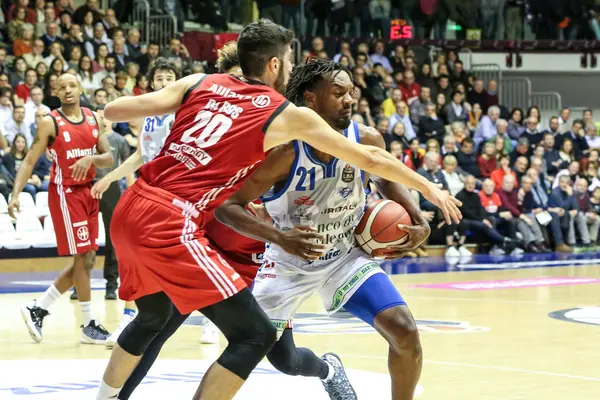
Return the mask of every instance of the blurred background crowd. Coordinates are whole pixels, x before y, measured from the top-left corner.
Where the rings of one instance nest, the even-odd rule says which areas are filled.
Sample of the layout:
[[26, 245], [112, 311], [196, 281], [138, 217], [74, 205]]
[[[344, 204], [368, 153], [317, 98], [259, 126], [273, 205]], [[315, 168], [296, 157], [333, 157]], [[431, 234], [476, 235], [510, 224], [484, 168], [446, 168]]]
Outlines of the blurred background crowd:
[[[414, 194], [433, 230], [429, 242], [445, 246], [447, 256], [466, 255], [466, 242], [488, 243], [493, 254], [558, 251], [565, 252], [597, 244], [600, 225], [600, 139], [592, 110], [563, 109], [545, 117], [536, 106], [510, 109], [500, 101], [498, 80], [477, 77], [455, 51], [424, 52], [382, 39], [389, 37], [390, 19], [403, 18], [417, 37], [445, 38], [451, 30], [458, 38], [474, 28], [486, 39], [600, 38], [596, 11], [600, 6], [600, 0], [357, 0], [305, 1], [302, 7], [299, 0], [257, 0], [258, 14], [296, 30], [302, 41], [298, 63], [311, 57], [330, 58], [349, 69], [356, 83], [353, 120], [375, 128], [383, 135], [389, 152], [429, 180], [438, 183], [463, 202], [464, 221], [457, 225], [447, 225], [434, 205]], [[3, 0], [2, 43], [0, 50], [0, 193], [8, 200], [14, 178], [35, 136], [38, 122], [47, 113], [61, 105], [56, 95], [56, 79], [66, 71], [78, 76], [83, 88], [82, 105], [95, 109], [120, 96], [138, 96], [151, 90], [146, 71], [159, 56], [175, 61], [185, 75], [197, 72], [214, 72], [214, 66], [206, 60], [194, 60], [179, 36], [170, 37], [165, 44], [143, 41], [140, 29], [126, 22], [127, 3], [119, 0], [109, 8], [102, 8], [97, 0], [89, 0], [75, 7], [72, 0]], [[211, 24], [221, 18], [227, 27], [242, 23], [240, 1], [175, 3], [165, 0], [165, 8], [182, 7], [188, 17], [212, 15]], [[47, 154], [41, 157], [24, 191], [32, 195], [47, 190], [51, 157]], [[135, 150], [142, 124], [134, 121], [109, 127], [124, 138], [131, 150]], [[323, 40], [322, 35], [353, 36], [352, 40]], [[420, 249], [411, 256], [427, 256], [427, 250]]]

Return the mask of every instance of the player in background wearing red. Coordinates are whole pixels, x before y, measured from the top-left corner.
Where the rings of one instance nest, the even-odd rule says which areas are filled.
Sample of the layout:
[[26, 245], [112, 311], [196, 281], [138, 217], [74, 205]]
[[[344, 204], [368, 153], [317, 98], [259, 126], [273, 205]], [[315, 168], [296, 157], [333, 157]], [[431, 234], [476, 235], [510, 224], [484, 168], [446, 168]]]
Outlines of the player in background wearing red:
[[[292, 32], [267, 20], [261, 20], [245, 27], [238, 40], [238, 55], [244, 76], [194, 74], [182, 79], [159, 91], [132, 98], [119, 98], [106, 106], [105, 115], [114, 122], [176, 112], [175, 123], [159, 156], [140, 169], [140, 176], [134, 185], [125, 192], [113, 216], [122, 222], [111, 229], [118, 257], [121, 280], [120, 296], [126, 300], [136, 300], [138, 315], [120, 335], [102, 380], [97, 398], [103, 400], [114, 399], [149, 344], [169, 319], [175, 306], [182, 315], [197, 309], [214, 322], [228, 340], [228, 346], [207, 371], [193, 399], [226, 400], [233, 398], [252, 371], [276, 341], [276, 331], [238, 274], [213, 249], [205, 234], [205, 226], [212, 212], [239, 188], [252, 171], [265, 159], [265, 152], [291, 140], [300, 140], [371, 173], [418, 190], [441, 209], [448, 220], [460, 220], [460, 213], [454, 199], [436, 186], [412, 171], [384, 150], [351, 142], [333, 129], [312, 110], [289, 104], [282, 94], [292, 68]], [[305, 239], [306, 246], [313, 246], [316, 232], [299, 232]]]
[[61, 107], [45, 117], [39, 125], [35, 139], [16, 177], [9, 209], [10, 215], [15, 218], [20, 207], [18, 196], [30, 176], [39, 157], [49, 148], [53, 158], [49, 190], [49, 208], [55, 231], [59, 255], [74, 255], [73, 264], [67, 268], [47, 290], [38, 301], [20, 310], [33, 341], [41, 342], [43, 319], [49, 314], [48, 310], [51, 304], [74, 285], [79, 293], [79, 302], [82, 318], [82, 326], [81, 343], [103, 344], [109, 334], [94, 318], [92, 310], [90, 282], [90, 273], [95, 261], [95, 253], [98, 248], [98, 217], [99, 205], [97, 200], [92, 198], [90, 191], [92, 181], [95, 176], [95, 167], [110, 168], [114, 162], [108, 141], [101, 131], [95, 114], [87, 108], [82, 108], [79, 101], [82, 90], [80, 83], [74, 75], [62, 74], [57, 81], [57, 94], [61, 102]]
[[[325, 380], [330, 372], [327, 364], [336, 363], [336, 356], [328, 353], [320, 359], [308, 348], [296, 348], [289, 320], [305, 300], [318, 291], [330, 315], [341, 308], [374, 327], [389, 344], [388, 364], [392, 383], [392, 400], [412, 400], [422, 367], [422, 352], [416, 323], [404, 300], [389, 278], [372, 258], [355, 247], [354, 230], [364, 213], [365, 191], [369, 184], [369, 176], [323, 152], [312, 149], [300, 142], [292, 142], [273, 151], [236, 194], [215, 211], [215, 216], [239, 232], [271, 244], [264, 255], [264, 263], [256, 278], [253, 292], [259, 304], [283, 334], [267, 356], [272, 365], [286, 374], [319, 377], [332, 399], [356, 400], [356, 395], [349, 382], [334, 390]], [[354, 85], [350, 71], [330, 60], [315, 59], [295, 68], [286, 89], [286, 97], [296, 105], [310, 107], [326, 120], [332, 128], [360, 143], [385, 149], [385, 143], [380, 133], [373, 129], [351, 121]], [[409, 232], [410, 243], [386, 248], [386, 258], [395, 259], [419, 246], [429, 235], [430, 227], [405, 186], [372, 176], [380, 194], [404, 206], [411, 218], [414, 226], [398, 225], [399, 229]], [[305, 229], [302, 225], [317, 227], [321, 235], [319, 242], [327, 244], [327, 251], [320, 253], [314, 245], [310, 253], [301, 242], [294, 240], [294, 231]], [[260, 196], [275, 223], [264, 223], [245, 212], [244, 205]], [[329, 173], [320, 173], [321, 166], [325, 166]]]

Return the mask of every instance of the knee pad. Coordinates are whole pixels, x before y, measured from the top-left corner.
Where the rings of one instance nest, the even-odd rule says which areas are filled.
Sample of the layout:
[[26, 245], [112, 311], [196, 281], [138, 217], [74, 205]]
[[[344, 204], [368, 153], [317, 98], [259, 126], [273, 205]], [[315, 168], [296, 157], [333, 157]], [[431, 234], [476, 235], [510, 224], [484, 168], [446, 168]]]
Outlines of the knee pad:
[[134, 319], [128, 324], [119, 337], [117, 341], [120, 347], [132, 355], [139, 356], [143, 354], [145, 350], [152, 341], [164, 327], [171, 316], [172, 312], [149, 312], [145, 310], [140, 310]]

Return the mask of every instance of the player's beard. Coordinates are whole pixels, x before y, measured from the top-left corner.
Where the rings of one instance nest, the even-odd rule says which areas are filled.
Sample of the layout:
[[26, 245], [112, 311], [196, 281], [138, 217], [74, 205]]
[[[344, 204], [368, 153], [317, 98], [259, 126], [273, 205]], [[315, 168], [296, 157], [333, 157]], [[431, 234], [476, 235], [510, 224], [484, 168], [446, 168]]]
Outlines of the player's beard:
[[274, 89], [278, 92], [282, 94], [284, 94], [286, 86], [287, 83], [285, 82], [283, 68], [280, 68], [279, 71], [278, 75], [274, 84]]

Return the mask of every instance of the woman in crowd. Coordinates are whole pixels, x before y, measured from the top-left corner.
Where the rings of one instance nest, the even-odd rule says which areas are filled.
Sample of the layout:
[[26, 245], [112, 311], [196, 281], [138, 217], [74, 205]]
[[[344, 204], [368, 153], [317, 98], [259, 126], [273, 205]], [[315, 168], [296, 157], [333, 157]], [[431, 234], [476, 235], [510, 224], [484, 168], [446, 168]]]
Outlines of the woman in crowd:
[[9, 40], [12, 42], [19, 38], [19, 33], [22, 26], [26, 22], [27, 14], [25, 7], [19, 7], [14, 9], [12, 14], [12, 18], [8, 24], [7, 29]]
[[560, 147], [559, 153], [561, 160], [563, 160], [565, 164], [568, 164], [575, 159], [574, 158], [573, 141], [570, 139], [564, 139]]
[[462, 177], [457, 173], [458, 163], [456, 157], [453, 155], [446, 155], [443, 159], [442, 173], [444, 176], [448, 186], [449, 191], [452, 196], [456, 196], [464, 187], [464, 183]]
[[13, 55], [16, 57], [22, 56], [29, 53], [33, 52], [34, 30], [33, 24], [25, 23], [20, 26], [19, 31], [19, 35], [13, 43]]
[[77, 46], [72, 46], [69, 52], [68, 68], [72, 68], [76, 70], [78, 70], [80, 65], [80, 61], [82, 57], [82, 51], [81, 47]]
[[520, 108], [516, 108], [511, 111], [511, 116], [508, 122], [508, 128], [507, 132], [509, 136], [512, 140], [517, 140], [525, 132], [525, 128], [523, 125], [523, 112]]
[[109, 54], [108, 45], [104, 43], [99, 45], [96, 51], [95, 58], [92, 65], [93, 73], [96, 73], [101, 71], [104, 70], [105, 62]]
[[44, 104], [52, 110], [60, 107], [61, 105], [60, 100], [57, 96], [57, 82], [59, 75], [53, 72], [49, 72], [46, 77], [44, 96], [43, 104]]
[[424, 160], [425, 150], [420, 147], [420, 141], [416, 138], [412, 138], [409, 143], [409, 148], [404, 151], [409, 157], [412, 165], [415, 171], [419, 169], [422, 165]]
[[42, 82], [42, 87], [45, 80], [46, 76], [48, 72], [48, 67], [45, 62], [39, 62], [36, 66], [35, 70], [38, 76], [38, 83]]
[[[21, 134], [16, 134], [13, 140], [10, 151], [2, 157], [2, 172], [13, 180], [14, 180], [19, 169], [28, 151], [27, 142], [25, 136]], [[35, 182], [40, 180], [35, 175], [35, 179], [32, 175], [23, 189], [24, 191], [30, 194], [34, 197], [37, 191], [36, 187], [36, 183], [42, 183], [40, 182]]]
[[139, 95], [147, 93], [151, 91], [148, 79], [146, 75], [138, 75], [136, 82], [136, 84], [133, 90], [134, 97], [135, 96], [139, 96]]
[[96, 89], [98, 88], [97, 84], [93, 78], [92, 66], [92, 62], [90, 57], [84, 54], [79, 61], [77, 75], [87, 95], [91, 96]]

